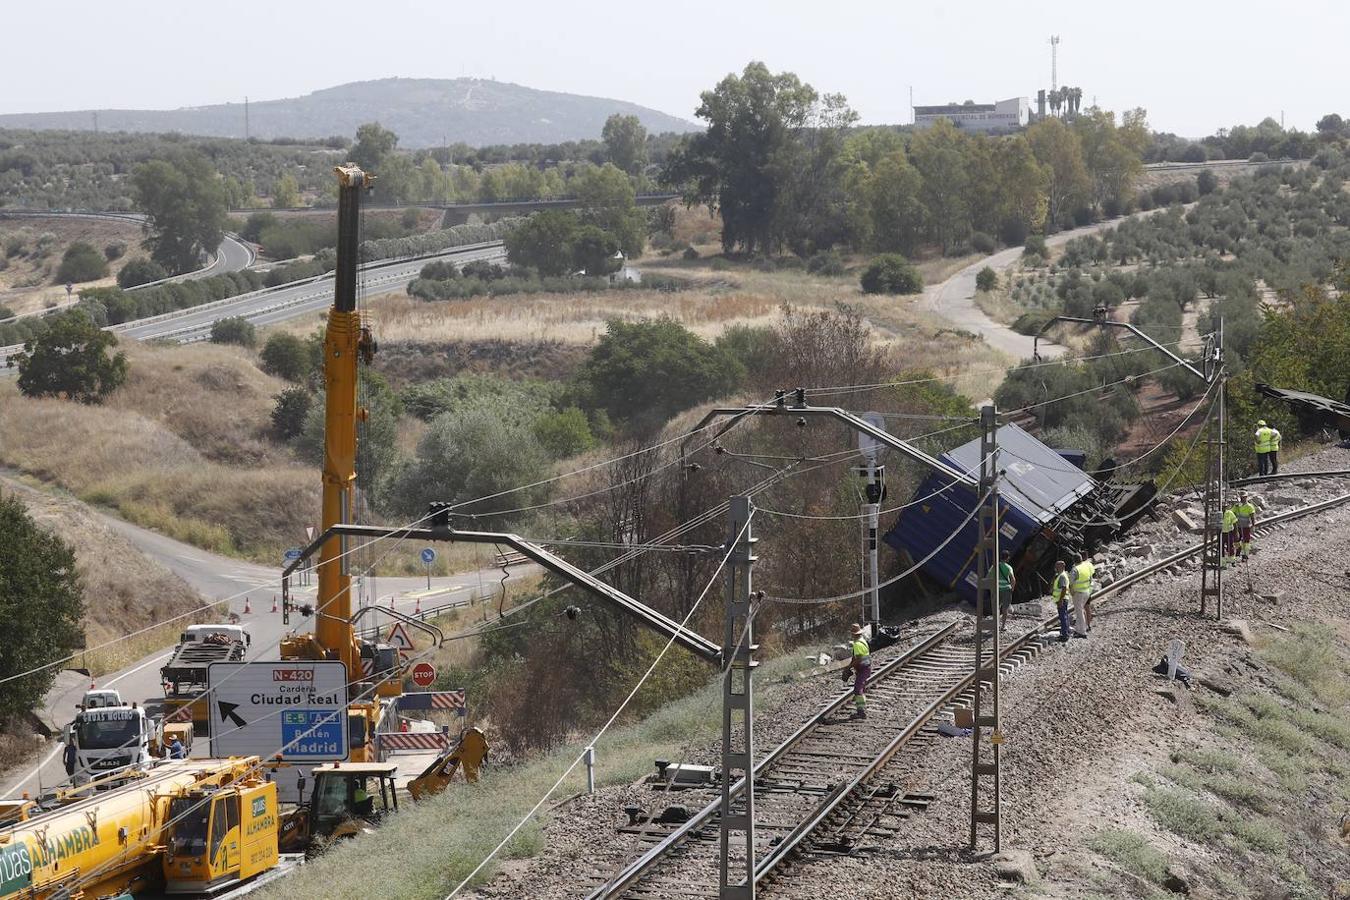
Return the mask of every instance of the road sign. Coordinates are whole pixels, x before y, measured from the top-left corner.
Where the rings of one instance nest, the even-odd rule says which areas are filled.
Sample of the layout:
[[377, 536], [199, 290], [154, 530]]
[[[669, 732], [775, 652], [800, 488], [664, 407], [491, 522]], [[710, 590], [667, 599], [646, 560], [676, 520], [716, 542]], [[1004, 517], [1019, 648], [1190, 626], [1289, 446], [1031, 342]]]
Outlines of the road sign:
[[[883, 449], [883, 445], [870, 435], [859, 431], [858, 438], [858, 446], [863, 456], [871, 462], [875, 462], [879, 453]], [[880, 412], [870, 411], [862, 414], [859, 418], [876, 428], [885, 431], [885, 418]]]
[[288, 562], [294, 561], [300, 558], [302, 554], [301, 548], [292, 547], [284, 551], [284, 559]]
[[314, 538], [316, 530], [314, 526], [306, 526], [306, 535], [308, 541], [312, 541]]
[[419, 662], [411, 669], [411, 678], [414, 684], [420, 687], [428, 687], [434, 682], [436, 675], [436, 670], [430, 663], [424, 662]]
[[428, 566], [434, 562], [436, 558], [436, 553], [433, 548], [427, 547], [422, 550], [420, 554], [422, 562]]
[[414, 650], [415, 648], [405, 627], [402, 622], [395, 622], [390, 628], [387, 638], [387, 643], [397, 648], [402, 652], [409, 652]]
[[219, 662], [208, 665], [211, 754], [216, 757], [256, 755], [268, 760], [280, 754], [286, 761], [311, 762], [342, 760], [348, 757], [347, 712], [347, 676], [344, 664], [334, 661], [261, 661], [253, 662]]

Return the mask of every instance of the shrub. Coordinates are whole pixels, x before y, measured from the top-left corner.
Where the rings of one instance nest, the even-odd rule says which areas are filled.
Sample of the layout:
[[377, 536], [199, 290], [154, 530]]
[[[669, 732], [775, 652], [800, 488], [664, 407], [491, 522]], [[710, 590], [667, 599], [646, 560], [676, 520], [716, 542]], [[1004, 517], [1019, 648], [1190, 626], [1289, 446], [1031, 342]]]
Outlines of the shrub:
[[1251, 154], [1248, 159], [1248, 162], [1253, 163], [1262, 163], [1270, 161], [1267, 153], [1258, 151]]
[[289, 440], [300, 434], [303, 429], [305, 421], [313, 403], [313, 397], [308, 390], [300, 386], [291, 386], [275, 397], [276, 402], [271, 415], [271, 421], [274, 431], [284, 440]]
[[1207, 169], [1200, 172], [1196, 178], [1196, 183], [1197, 193], [1201, 196], [1207, 195], [1214, 192], [1218, 187], [1218, 180], [1216, 175], [1211, 171]]
[[523, 217], [507, 217], [490, 224], [466, 224], [404, 237], [378, 239], [363, 241], [359, 250], [362, 261], [427, 254], [458, 246], [502, 240], [515, 228], [527, 220]]
[[1038, 256], [1042, 258], [1048, 257], [1048, 250], [1045, 237], [1041, 235], [1034, 234], [1027, 236], [1023, 249], [1023, 257]]
[[260, 242], [263, 231], [277, 225], [279, 221], [278, 217], [270, 212], [261, 211], [250, 214], [244, 224], [239, 230], [240, 236], [246, 240], [256, 243]]
[[569, 407], [563, 410], [544, 414], [533, 423], [532, 430], [539, 443], [548, 454], [554, 458], [559, 459], [570, 457], [590, 449], [594, 446], [595, 441], [585, 414], [578, 407]]
[[682, 258], [686, 260], [695, 260], [699, 258], [700, 254], [692, 245], [685, 248], [682, 254]]
[[9, 308], [0, 304], [0, 320], [4, 320], [14, 318], [16, 314]]
[[128, 261], [119, 272], [117, 278], [117, 282], [120, 287], [126, 289], [161, 280], [168, 277], [168, 272], [158, 263], [148, 258], [140, 257]]
[[709, 268], [715, 271], [725, 271], [732, 268], [731, 262], [721, 255], [712, 259], [709, 264]]
[[971, 248], [975, 251], [987, 255], [995, 252], [997, 245], [993, 237], [983, 232], [975, 232], [971, 238]]
[[75, 308], [53, 317], [41, 335], [25, 344], [24, 349], [12, 358], [18, 369], [18, 389], [27, 397], [61, 397], [89, 404], [98, 403], [125, 381], [127, 364], [124, 352], [109, 355], [108, 351], [117, 346], [117, 338], [111, 333], [101, 330], [84, 309]]
[[916, 269], [900, 254], [884, 254], [875, 258], [864, 271], [860, 279], [861, 286], [864, 293], [915, 294], [922, 292], [923, 288], [922, 278]]
[[412, 207], [404, 210], [400, 217], [400, 223], [404, 230], [410, 231], [415, 229], [419, 226], [421, 217], [421, 209]]
[[261, 352], [262, 369], [268, 373], [292, 382], [299, 382], [306, 378], [312, 370], [313, 362], [310, 353], [303, 340], [295, 335], [285, 332], [274, 334], [268, 338]]
[[1114, 828], [1107, 828], [1091, 836], [1087, 843], [1090, 848], [1133, 874], [1156, 884], [1161, 884], [1166, 876], [1168, 863], [1166, 856], [1154, 848], [1140, 835], [1135, 832]]
[[55, 279], [57, 283], [74, 283], [92, 281], [105, 277], [108, 273], [107, 258], [88, 242], [77, 241], [69, 245], [64, 254]]
[[446, 260], [438, 260], [427, 264], [421, 269], [419, 277], [424, 279], [439, 280], [450, 280], [460, 277], [460, 270], [453, 262]]
[[126, 242], [117, 241], [113, 241], [104, 246], [104, 254], [106, 259], [111, 262], [120, 258], [125, 254], [127, 247]]
[[976, 287], [978, 291], [987, 292], [994, 290], [997, 286], [998, 280], [996, 272], [990, 266], [985, 266], [977, 273], [976, 280]]
[[845, 269], [843, 259], [836, 250], [824, 250], [813, 254], [807, 261], [806, 266], [808, 273], [824, 276], [839, 276], [844, 274]]
[[210, 335], [210, 342], [221, 344], [234, 344], [246, 347], [254, 347], [256, 340], [256, 331], [253, 323], [242, 317], [230, 317], [217, 320], [212, 324]]

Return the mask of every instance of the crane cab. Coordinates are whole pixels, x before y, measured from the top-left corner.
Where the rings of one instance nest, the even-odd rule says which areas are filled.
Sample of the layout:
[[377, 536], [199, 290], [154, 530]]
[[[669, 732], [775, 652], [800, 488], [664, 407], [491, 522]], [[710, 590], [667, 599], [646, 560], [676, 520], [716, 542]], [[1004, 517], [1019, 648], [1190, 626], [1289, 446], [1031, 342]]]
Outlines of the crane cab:
[[281, 841], [282, 851], [312, 853], [335, 841], [368, 831], [384, 818], [399, 809], [394, 780], [398, 765], [389, 763], [359, 762], [315, 766], [312, 772], [313, 789], [308, 803], [303, 804], [283, 825]]
[[167, 894], [212, 894], [236, 885], [272, 868], [278, 863], [278, 833], [279, 823], [276, 785], [273, 781], [224, 787], [196, 789], [171, 798], [169, 804], [170, 829], [162, 858]]

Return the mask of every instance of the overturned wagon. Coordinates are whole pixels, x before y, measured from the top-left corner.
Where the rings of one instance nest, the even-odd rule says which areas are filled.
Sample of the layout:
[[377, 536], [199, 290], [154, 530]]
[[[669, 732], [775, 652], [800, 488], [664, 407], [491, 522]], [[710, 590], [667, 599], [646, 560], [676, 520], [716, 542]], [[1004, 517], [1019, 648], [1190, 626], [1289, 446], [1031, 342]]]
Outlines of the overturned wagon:
[[[1070, 461], [1074, 454], [1049, 448], [1015, 423], [999, 427], [997, 434], [1000, 505], [999, 510], [999, 548], [1010, 552], [1018, 584], [1014, 600], [1025, 600], [1048, 593], [1055, 559], [1074, 561], [1122, 533], [1148, 510], [1157, 491], [1150, 482], [1127, 484], [1096, 478]], [[883, 542], [921, 565], [923, 576], [973, 603], [979, 582], [976, 567], [979, 538], [977, 518], [973, 514], [979, 497], [974, 489], [936, 472], [919, 485], [912, 504], [902, 509], [894, 526], [884, 535]], [[981, 446], [978, 438], [942, 455], [941, 461], [959, 471], [979, 476]]]

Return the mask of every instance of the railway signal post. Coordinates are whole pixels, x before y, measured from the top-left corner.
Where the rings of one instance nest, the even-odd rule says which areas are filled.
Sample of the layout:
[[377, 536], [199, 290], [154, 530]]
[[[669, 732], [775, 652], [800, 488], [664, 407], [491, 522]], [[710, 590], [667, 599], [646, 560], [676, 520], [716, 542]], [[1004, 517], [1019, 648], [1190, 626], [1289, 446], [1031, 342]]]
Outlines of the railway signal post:
[[[751, 569], [756, 557], [750, 523], [751, 509], [749, 496], [730, 497], [728, 541], [733, 545], [726, 566], [726, 610], [724, 619], [723, 674], [723, 711], [721, 779], [719, 900], [752, 900], [755, 896], [754, 763], [752, 674], [753, 670], [752, 593]], [[743, 776], [745, 785], [738, 804], [733, 794], [734, 784]]]
[[[993, 852], [1001, 852], [1001, 747], [1003, 740], [1000, 715], [1000, 638], [1001, 618], [998, 582], [999, 542], [997, 434], [998, 420], [994, 405], [982, 407], [980, 416], [981, 436], [980, 492], [983, 499], [978, 515], [979, 537], [975, 573], [977, 584], [975, 619], [975, 672], [973, 705], [970, 845], [972, 851], [978, 851], [980, 825], [993, 825]], [[989, 687], [988, 704], [985, 698], [985, 684]]]

